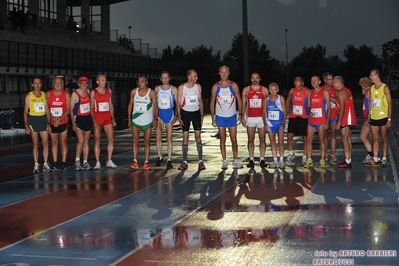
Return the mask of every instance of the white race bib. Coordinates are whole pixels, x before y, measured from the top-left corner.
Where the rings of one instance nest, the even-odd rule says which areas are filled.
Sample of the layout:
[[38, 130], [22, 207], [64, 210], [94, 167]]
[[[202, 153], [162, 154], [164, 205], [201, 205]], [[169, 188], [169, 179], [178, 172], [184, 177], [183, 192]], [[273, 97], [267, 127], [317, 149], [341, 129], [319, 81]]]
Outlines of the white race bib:
[[298, 106], [294, 105], [293, 108], [293, 114], [298, 115], [303, 115], [303, 108], [302, 106]]
[[98, 107], [99, 105], [99, 112], [105, 112], [109, 111], [109, 102], [99, 102]]
[[148, 104], [144, 103], [136, 102], [135, 105], [135, 113], [144, 113], [146, 111], [147, 105]]
[[373, 99], [372, 102], [372, 107], [375, 108], [380, 108], [381, 106], [381, 101], [377, 99]]
[[313, 118], [318, 118], [322, 117], [322, 108], [312, 108], [311, 111], [312, 114], [313, 112]]
[[198, 105], [198, 97], [196, 96], [185, 96], [186, 101], [186, 105], [190, 106], [194, 105]]
[[251, 108], [261, 108], [262, 106], [262, 99], [250, 99], [249, 106]]
[[50, 110], [53, 117], [60, 117], [64, 114], [63, 113], [62, 107], [51, 107], [51, 109]]
[[37, 112], [44, 112], [45, 110], [45, 103], [34, 103], [34, 111]]
[[280, 112], [278, 111], [268, 111], [268, 120], [279, 120], [280, 118], [279, 119]]
[[166, 94], [161, 94], [158, 99], [158, 107], [161, 109], [170, 109], [171, 107], [170, 100], [171, 102], [170, 95]]
[[80, 112], [81, 114], [85, 114], [90, 112], [90, 104], [88, 103], [84, 104], [80, 104], [79, 109], [80, 107]]
[[231, 105], [232, 101], [232, 97], [228, 96], [224, 96], [220, 95], [218, 98], [218, 103], [219, 101], [220, 105]]

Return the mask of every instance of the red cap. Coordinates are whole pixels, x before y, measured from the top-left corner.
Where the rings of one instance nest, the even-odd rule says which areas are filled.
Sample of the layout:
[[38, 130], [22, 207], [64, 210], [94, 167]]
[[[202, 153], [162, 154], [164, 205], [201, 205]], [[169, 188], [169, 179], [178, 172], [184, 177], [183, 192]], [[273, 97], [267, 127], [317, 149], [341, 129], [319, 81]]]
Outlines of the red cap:
[[88, 78], [85, 76], [80, 76], [78, 80], [78, 82], [83, 82], [81, 81], [85, 82], [88, 82]]

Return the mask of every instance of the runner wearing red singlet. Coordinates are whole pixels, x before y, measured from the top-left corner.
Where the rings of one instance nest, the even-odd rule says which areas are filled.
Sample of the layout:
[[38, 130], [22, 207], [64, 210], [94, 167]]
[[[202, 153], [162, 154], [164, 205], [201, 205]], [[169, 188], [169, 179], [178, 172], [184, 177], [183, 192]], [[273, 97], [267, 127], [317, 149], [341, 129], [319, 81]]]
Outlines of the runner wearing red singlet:
[[320, 87], [321, 79], [317, 76], [313, 76], [311, 79], [311, 84], [314, 89], [310, 91], [308, 99], [308, 114], [309, 114], [307, 130], [307, 160], [303, 167], [308, 168], [313, 165], [312, 155], [313, 147], [312, 143], [314, 135], [317, 129], [320, 145], [320, 155], [321, 153], [320, 165], [321, 169], [326, 167], [325, 156], [326, 152], [325, 133], [329, 126], [330, 116], [330, 96], [329, 92], [325, 90]]
[[112, 155], [114, 146], [114, 128], [116, 125], [114, 118], [114, 109], [112, 101], [112, 91], [106, 87], [107, 80], [105, 75], [99, 75], [96, 82], [98, 87], [90, 92], [91, 102], [91, 113], [93, 121], [93, 126], [95, 139], [94, 150], [96, 162], [94, 169], [97, 170], [101, 168], [100, 157], [100, 150], [101, 132], [103, 127], [106, 134], [108, 142], [107, 149], [107, 159], [106, 166], [111, 168], [115, 168], [118, 166], [113, 163], [112, 159]]
[[258, 73], [255, 72], [251, 74], [251, 81], [252, 85], [248, 86], [243, 89], [242, 96], [242, 107], [244, 118], [242, 121], [242, 125], [247, 128], [248, 144], [248, 150], [250, 158], [249, 162], [246, 167], [254, 167], [254, 142], [256, 127], [258, 130], [260, 157], [260, 166], [265, 168], [266, 164], [264, 159], [266, 147], [265, 138], [265, 133], [267, 132], [268, 128], [266, 120], [266, 99], [269, 94], [268, 89], [260, 85], [259, 83], [261, 79]]
[[[328, 91], [330, 98], [330, 118], [329, 125], [330, 135], [331, 141], [330, 139], [331, 149], [331, 162], [336, 162], [336, 128], [335, 130], [336, 123], [338, 119], [338, 109], [336, 101], [337, 101], [337, 93], [332, 85], [333, 77], [333, 75], [329, 72], [327, 72], [323, 74], [324, 85], [323, 84], [322, 89]], [[328, 128], [325, 132], [326, 157], [325, 160], [329, 159], [328, 158], [328, 152], [327, 154], [328, 146]]]
[[302, 77], [294, 77], [294, 86], [289, 92], [286, 101], [288, 116], [289, 120], [287, 132], [288, 132], [287, 137], [289, 152], [287, 159], [287, 163], [291, 163], [295, 156], [293, 149], [294, 147], [294, 142], [293, 140], [294, 136], [302, 136], [304, 141], [302, 163], [305, 164], [307, 158], [306, 155], [307, 137], [306, 139], [307, 131], [307, 126], [308, 122], [306, 110], [307, 106], [307, 102], [310, 91], [308, 88], [304, 87], [304, 82]]
[[341, 139], [343, 143], [345, 156], [345, 160], [341, 163], [337, 163], [337, 167], [344, 168], [348, 168], [352, 167], [351, 159], [352, 149], [352, 144], [351, 137], [352, 131], [356, 126], [356, 117], [353, 100], [352, 94], [350, 90], [344, 86], [344, 79], [340, 76], [336, 76], [333, 80], [333, 85], [335, 90], [338, 91], [338, 97], [339, 117], [337, 122], [336, 129], [341, 129]]
[[[68, 130], [68, 119], [70, 112], [70, 96], [69, 92], [65, 91], [63, 81], [61, 78], [55, 78], [53, 81], [53, 89], [46, 93], [48, 107], [50, 114], [51, 133], [50, 135], [51, 141], [53, 162], [52, 171], [60, 169], [62, 171], [66, 171], [66, 162], [68, 150], [67, 140]], [[62, 159], [62, 163], [59, 169], [57, 164], [58, 158], [58, 143], [60, 143], [61, 149]]]

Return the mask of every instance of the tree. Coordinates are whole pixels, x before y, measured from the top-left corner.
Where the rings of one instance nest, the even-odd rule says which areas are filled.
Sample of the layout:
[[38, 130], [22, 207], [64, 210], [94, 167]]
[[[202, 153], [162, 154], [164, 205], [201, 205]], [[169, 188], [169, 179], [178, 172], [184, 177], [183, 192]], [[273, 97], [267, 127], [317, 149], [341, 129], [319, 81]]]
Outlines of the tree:
[[[272, 81], [279, 82], [283, 81], [275, 79], [281, 69], [281, 67], [278, 61], [270, 56], [270, 50], [268, 50], [266, 44], [259, 44], [259, 42], [251, 32], [248, 36], [249, 64], [250, 73], [254, 72], [258, 72], [262, 79], [262, 84], [267, 85]], [[231, 79], [237, 82], [241, 88], [250, 82], [249, 80], [243, 80], [243, 37], [242, 33], [237, 33], [233, 38], [231, 47], [229, 51], [227, 51], [223, 57], [223, 63], [230, 67], [230, 75]]]
[[310, 85], [310, 78], [315, 75], [320, 76], [327, 71], [331, 71], [328, 68], [327, 61], [325, 57], [326, 53], [326, 47], [318, 44], [314, 47], [303, 47], [299, 55], [294, 58], [291, 62], [291, 79], [295, 76], [301, 76], [304, 80], [308, 87]]
[[168, 47], [164, 49], [163, 48], [162, 60], [184, 60], [186, 52], [185, 51], [182, 47], [178, 46], [176, 46], [172, 51], [172, 49], [169, 44]]
[[387, 71], [399, 70], [399, 38], [398, 38], [383, 44], [382, 49], [382, 56], [384, 61], [384, 65], [386, 65]]
[[133, 52], [131, 53], [135, 53], [134, 45], [133, 42], [126, 37], [119, 37], [117, 43], [121, 46], [126, 48], [131, 51]]

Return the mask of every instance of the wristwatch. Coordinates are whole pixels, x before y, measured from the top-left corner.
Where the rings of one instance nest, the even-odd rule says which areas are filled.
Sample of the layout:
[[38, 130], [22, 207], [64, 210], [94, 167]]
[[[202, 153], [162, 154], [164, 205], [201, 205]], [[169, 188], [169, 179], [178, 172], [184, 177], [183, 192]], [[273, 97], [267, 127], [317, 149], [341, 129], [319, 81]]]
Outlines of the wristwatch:
[[388, 121], [391, 122], [391, 118], [388, 118]]

